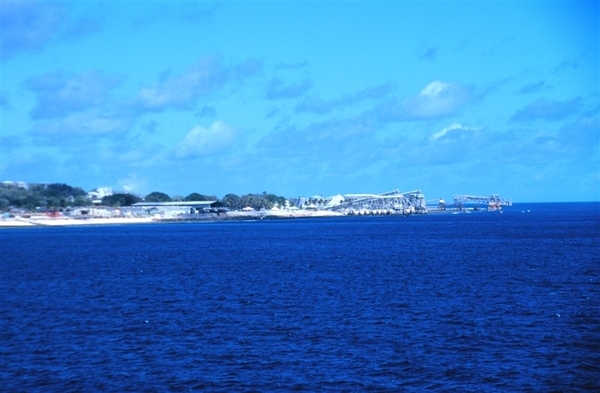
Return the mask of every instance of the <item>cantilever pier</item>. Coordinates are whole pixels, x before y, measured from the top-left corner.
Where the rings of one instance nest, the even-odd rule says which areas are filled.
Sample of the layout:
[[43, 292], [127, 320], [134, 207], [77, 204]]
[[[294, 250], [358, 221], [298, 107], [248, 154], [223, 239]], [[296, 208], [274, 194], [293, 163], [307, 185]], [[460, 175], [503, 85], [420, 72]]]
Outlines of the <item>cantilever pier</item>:
[[423, 214], [427, 213], [427, 208], [424, 194], [418, 190], [407, 192], [400, 192], [398, 189], [393, 191], [380, 194], [346, 194], [340, 203], [331, 207], [331, 210], [350, 215], [383, 214]]
[[502, 206], [512, 206], [512, 199], [502, 198], [497, 194], [492, 194], [488, 196], [459, 195], [454, 195], [454, 203], [457, 208], [460, 209], [464, 208], [464, 205], [468, 203], [482, 204], [486, 205], [488, 210], [493, 211], [502, 210]]

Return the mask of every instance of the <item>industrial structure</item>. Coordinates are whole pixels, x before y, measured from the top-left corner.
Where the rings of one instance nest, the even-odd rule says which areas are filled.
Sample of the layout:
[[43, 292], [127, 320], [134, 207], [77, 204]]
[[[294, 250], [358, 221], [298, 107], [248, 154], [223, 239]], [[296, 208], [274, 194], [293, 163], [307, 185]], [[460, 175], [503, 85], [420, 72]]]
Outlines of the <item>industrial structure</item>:
[[[295, 211], [331, 212], [346, 215], [398, 215], [423, 214], [446, 211], [446, 204], [443, 198], [438, 199], [438, 204], [428, 208], [427, 203], [433, 201], [425, 201], [425, 195], [419, 190], [401, 192], [398, 189], [380, 194], [353, 194], [337, 195], [326, 198], [318, 195], [308, 198], [298, 198], [296, 206], [276, 206], [272, 209], [289, 213]], [[160, 216], [165, 218], [198, 219], [205, 219], [207, 215], [223, 217], [234, 213], [216, 201], [178, 201], [176, 202], [142, 202], [134, 204], [131, 208], [145, 211], [147, 215]], [[511, 199], [502, 198], [497, 194], [492, 194], [488, 196], [454, 195], [454, 206], [448, 210], [453, 211], [461, 211], [484, 210], [470, 205], [484, 204], [489, 211], [501, 211], [503, 206], [512, 206]], [[267, 213], [255, 212], [262, 217]], [[241, 210], [255, 210], [248, 207]]]
[[486, 205], [488, 210], [493, 211], [498, 210], [502, 210], [502, 206], [512, 206], [512, 202], [510, 199], [502, 198], [497, 194], [492, 194], [488, 196], [459, 195], [454, 195], [454, 203], [457, 208], [463, 209], [465, 204], [469, 203], [474, 204], [482, 204]]
[[349, 214], [365, 215], [370, 214], [427, 214], [427, 208], [424, 194], [417, 190], [403, 193], [397, 190], [380, 194], [347, 194], [343, 196], [343, 200], [332, 206], [328, 207], [328, 209]]
[[141, 202], [133, 204], [132, 208], [142, 209], [147, 212], [147, 214], [156, 216], [157, 215], [168, 217], [186, 215], [192, 217], [195, 215], [210, 212], [208, 211], [217, 201], [177, 201], [175, 202]]

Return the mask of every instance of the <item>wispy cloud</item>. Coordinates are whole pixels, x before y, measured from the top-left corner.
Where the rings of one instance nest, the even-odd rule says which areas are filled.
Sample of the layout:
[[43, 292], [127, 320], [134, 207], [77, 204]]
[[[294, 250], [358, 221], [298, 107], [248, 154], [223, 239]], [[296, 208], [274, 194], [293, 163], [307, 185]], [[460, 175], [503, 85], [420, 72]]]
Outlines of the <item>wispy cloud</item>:
[[528, 105], [514, 114], [511, 119], [512, 121], [525, 122], [536, 120], [561, 120], [568, 116], [577, 112], [580, 107], [581, 99], [578, 97], [570, 100], [563, 101], [546, 99], [540, 99]]
[[543, 90], [549, 89], [551, 87], [544, 81], [540, 81], [538, 82], [530, 83], [522, 87], [518, 92], [521, 94], [530, 94], [537, 93]]
[[223, 86], [227, 79], [227, 70], [214, 57], [205, 57], [181, 74], [177, 75], [166, 75], [162, 77], [160, 81], [152, 85], [141, 88], [136, 96], [135, 101], [137, 107], [143, 110], [152, 111], [161, 111], [170, 108], [174, 108], [181, 109], [190, 107], [196, 100], [199, 97], [215, 90]]
[[93, 110], [85, 112], [72, 114], [56, 119], [36, 123], [32, 131], [34, 135], [47, 137], [64, 136], [108, 136], [125, 133], [129, 131], [133, 123], [131, 118], [99, 110]]
[[207, 105], [204, 105], [200, 110], [195, 113], [196, 116], [201, 117], [212, 117], [216, 115], [216, 113], [217, 113], [215, 108]]
[[308, 97], [296, 107], [296, 112], [308, 112], [318, 114], [323, 114], [332, 112], [333, 110], [345, 108], [366, 100], [375, 100], [383, 98], [391, 92], [394, 88], [390, 81], [377, 86], [367, 88], [352, 94], [347, 94], [335, 99], [328, 100], [324, 100], [314, 96]]
[[263, 72], [263, 63], [260, 59], [251, 58], [241, 62], [233, 65], [231, 69], [231, 73], [233, 78], [237, 80], [241, 80], [259, 75]]
[[171, 7], [164, 3], [157, 2], [151, 6], [139, 8], [139, 12], [135, 18], [130, 23], [131, 29], [134, 30], [147, 28], [157, 24], [163, 23], [166, 21], [173, 21], [179, 24], [183, 23], [199, 26], [204, 26], [211, 21], [221, 5], [217, 3], [191, 2], [180, 2], [175, 8]]
[[117, 164], [136, 168], [157, 166], [163, 164], [161, 153], [165, 149], [162, 144], [154, 142], [150, 138], [140, 139], [119, 138], [119, 140], [113, 140], [103, 145], [99, 150], [97, 160], [102, 162], [103, 166], [111, 166]]
[[399, 101], [393, 101], [380, 105], [376, 110], [379, 117], [382, 121], [400, 121], [436, 118], [447, 116], [455, 113], [463, 107], [469, 100], [471, 96], [470, 88], [457, 84], [443, 82], [438, 80], [430, 83], [415, 96], [403, 99]]
[[104, 104], [111, 90], [121, 83], [122, 78], [115, 76], [107, 76], [95, 71], [91, 71], [74, 75], [68, 75], [63, 72], [46, 73], [29, 79], [25, 85], [37, 95], [37, 103], [31, 112], [32, 119], [40, 119], [56, 117]]
[[308, 61], [304, 60], [305, 61], [293, 62], [281, 62], [274, 67], [277, 69], [300, 69], [307, 68], [309, 64], [308, 65]]
[[3, 158], [0, 162], [0, 175], [4, 175], [8, 171], [12, 171], [16, 170], [20, 173], [22, 173], [22, 177], [18, 178], [18, 180], [25, 180], [36, 177], [43, 169], [48, 167], [53, 169], [60, 168], [59, 162], [62, 157], [58, 157], [48, 152], [41, 152], [25, 151], [18, 154], [9, 155], [10, 159], [3, 154]]
[[[348, 192], [363, 188], [364, 175], [372, 170], [373, 165], [379, 165], [382, 153], [383, 142], [374, 137], [377, 129], [377, 124], [364, 117], [350, 117], [319, 122], [306, 125], [288, 125], [277, 129], [260, 140], [256, 146], [256, 153], [248, 163], [253, 169], [251, 173], [265, 173], [261, 178], [278, 187], [291, 187], [312, 188], [316, 193], [323, 184], [310, 186], [316, 177], [326, 179], [327, 186], [342, 192], [345, 186]], [[293, 176], [280, 176], [281, 171], [272, 171], [271, 168], [289, 168]], [[357, 177], [361, 179], [360, 184], [348, 189], [346, 182]], [[262, 160], [256, 160], [255, 156], [260, 156]]]
[[2, 146], [4, 150], [5, 149], [14, 149], [23, 146], [24, 144], [23, 138], [16, 136], [12, 135], [8, 136], [0, 135], [0, 146]]
[[2, 28], [2, 34], [0, 34], [0, 60], [4, 61], [21, 52], [34, 51], [40, 50], [53, 40], [61, 38], [81, 38], [101, 29], [101, 23], [96, 19], [89, 17], [73, 18], [68, 12], [68, 8], [63, 4], [56, 2], [34, 1], [1, 1], [0, 6], [0, 24]]
[[598, 170], [598, 161], [600, 146], [600, 138], [598, 133], [600, 129], [600, 118], [597, 111], [594, 116], [580, 118], [561, 127], [558, 132], [558, 143], [565, 148], [565, 155], [577, 159], [588, 160], [590, 166], [595, 166]]
[[267, 91], [266, 97], [269, 99], [284, 99], [295, 98], [300, 96], [304, 94], [312, 88], [312, 82], [306, 79], [301, 80], [295, 83], [286, 84], [281, 78], [275, 77], [270, 82]]
[[6, 94], [2, 92], [0, 92], [0, 108], [9, 108], [10, 106], [9, 101]]
[[258, 75], [262, 72], [262, 62], [256, 59], [248, 59], [239, 63], [235, 63], [229, 66], [224, 65], [220, 60], [212, 56], [205, 56], [182, 73], [173, 75], [169, 73], [163, 74], [156, 83], [141, 88], [134, 99], [134, 107], [141, 112], [158, 112], [169, 109], [190, 109], [200, 98], [205, 97], [220, 90], [230, 81], [240, 81]]
[[[284, 160], [291, 159], [301, 160], [307, 164], [314, 165], [324, 162], [335, 161], [350, 157], [354, 160], [359, 156], [373, 153], [364, 146], [374, 147], [375, 142], [371, 141], [377, 126], [367, 119], [358, 117], [342, 119], [334, 119], [321, 122], [317, 122], [301, 127], [292, 125], [284, 126], [267, 135], [258, 143], [257, 147], [262, 154], [280, 158]], [[295, 143], [290, 143], [291, 139]]]
[[435, 60], [439, 54], [439, 52], [440, 48], [436, 46], [429, 46], [419, 51], [418, 56], [420, 60], [424, 60], [429, 61]]
[[42, 3], [23, 1], [2, 1], [0, 4], [0, 24], [2, 27], [2, 34], [0, 34], [0, 53], [3, 60], [11, 57], [20, 51], [39, 50], [48, 42], [59, 34], [60, 28], [66, 17], [64, 9], [60, 4], [52, 3]]
[[554, 69], [554, 74], [559, 74], [567, 70], [577, 69], [580, 65], [578, 61], [574, 59], [569, 58], [565, 58]]
[[217, 11], [220, 6], [220, 3], [205, 4], [193, 2], [188, 3], [182, 3], [181, 5], [182, 7], [183, 19], [190, 23], [195, 24], [204, 24], [213, 18], [214, 13]]

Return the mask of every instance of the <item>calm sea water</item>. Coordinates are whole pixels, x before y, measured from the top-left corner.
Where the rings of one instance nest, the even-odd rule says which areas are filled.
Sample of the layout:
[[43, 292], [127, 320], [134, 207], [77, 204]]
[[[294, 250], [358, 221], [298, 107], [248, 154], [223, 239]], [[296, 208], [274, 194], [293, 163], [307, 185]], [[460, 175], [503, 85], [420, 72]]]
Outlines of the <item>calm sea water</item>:
[[274, 221], [0, 229], [1, 262], [0, 281], [0, 387], [6, 392], [170, 392], [374, 391], [538, 392], [600, 390], [600, 205], [594, 204], [517, 204], [502, 213], [441, 214], [407, 217], [357, 217]]

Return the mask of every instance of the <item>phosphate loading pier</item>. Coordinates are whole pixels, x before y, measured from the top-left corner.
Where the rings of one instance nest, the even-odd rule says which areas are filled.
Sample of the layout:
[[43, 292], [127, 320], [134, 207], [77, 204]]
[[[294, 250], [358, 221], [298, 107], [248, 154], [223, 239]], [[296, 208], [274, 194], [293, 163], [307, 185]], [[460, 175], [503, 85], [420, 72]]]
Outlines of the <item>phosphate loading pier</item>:
[[350, 215], [391, 214], [427, 214], [427, 208], [424, 194], [417, 190], [403, 193], [396, 190], [381, 194], [344, 194], [342, 202], [332, 207], [332, 210]]
[[[484, 205], [488, 211], [501, 211], [504, 206], [512, 206], [512, 201], [506, 198], [502, 198], [497, 194], [492, 194], [488, 196], [460, 195], [454, 195], [454, 208], [460, 211], [467, 210], [483, 210], [477, 205]], [[442, 211], [446, 210], [446, 204], [444, 200], [440, 198], [438, 205], [438, 210]], [[466, 204], [474, 204], [474, 207], [467, 207]]]

